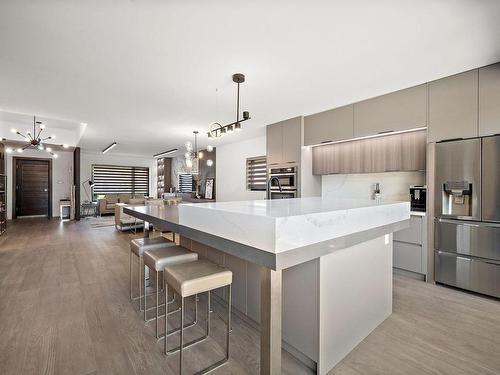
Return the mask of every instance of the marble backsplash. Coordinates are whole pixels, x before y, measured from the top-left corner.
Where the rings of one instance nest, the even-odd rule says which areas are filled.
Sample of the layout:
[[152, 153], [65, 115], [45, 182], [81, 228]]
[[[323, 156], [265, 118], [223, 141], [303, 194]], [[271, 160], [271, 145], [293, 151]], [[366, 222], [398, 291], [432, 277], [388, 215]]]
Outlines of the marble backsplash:
[[386, 200], [409, 201], [409, 185], [425, 185], [425, 172], [387, 172], [385, 173], [361, 174], [346, 174], [328, 175], [322, 176], [322, 197], [352, 198], [373, 198], [373, 188], [375, 183], [380, 183], [381, 195], [382, 199]]

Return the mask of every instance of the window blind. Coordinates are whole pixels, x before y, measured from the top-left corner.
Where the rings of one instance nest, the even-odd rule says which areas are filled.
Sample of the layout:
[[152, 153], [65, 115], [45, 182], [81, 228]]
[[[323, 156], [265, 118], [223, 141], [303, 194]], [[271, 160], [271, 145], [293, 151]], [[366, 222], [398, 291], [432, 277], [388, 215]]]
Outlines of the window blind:
[[192, 174], [179, 174], [179, 184], [178, 184], [180, 193], [181, 192], [190, 193], [193, 191], [193, 178]]
[[93, 191], [94, 198], [96, 195], [109, 194], [129, 194], [137, 196], [149, 195], [149, 167], [118, 166], [108, 165], [92, 165], [92, 181], [94, 182]]
[[246, 162], [246, 168], [247, 190], [258, 191], [265, 191], [267, 182], [266, 180], [267, 176], [266, 169], [267, 165], [266, 156], [249, 158], [248, 158]]

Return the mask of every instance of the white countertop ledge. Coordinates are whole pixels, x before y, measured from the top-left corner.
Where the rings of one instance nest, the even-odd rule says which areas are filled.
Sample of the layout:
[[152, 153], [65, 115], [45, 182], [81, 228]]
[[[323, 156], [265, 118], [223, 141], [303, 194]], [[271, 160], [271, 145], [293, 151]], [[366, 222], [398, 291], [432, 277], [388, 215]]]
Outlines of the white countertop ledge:
[[410, 202], [378, 201], [363, 199], [342, 199], [315, 197], [275, 200], [262, 200], [185, 204], [178, 205], [179, 224], [189, 227], [273, 253], [278, 253], [387, 225], [410, 219]]

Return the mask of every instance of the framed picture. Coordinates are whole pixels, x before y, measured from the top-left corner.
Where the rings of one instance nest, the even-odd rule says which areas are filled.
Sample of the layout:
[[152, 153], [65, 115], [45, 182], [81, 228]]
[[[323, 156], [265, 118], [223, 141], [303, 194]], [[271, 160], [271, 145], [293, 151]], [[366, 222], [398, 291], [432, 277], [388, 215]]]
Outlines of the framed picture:
[[205, 191], [205, 199], [213, 199], [213, 195], [214, 179], [212, 178], [210, 178], [206, 180]]

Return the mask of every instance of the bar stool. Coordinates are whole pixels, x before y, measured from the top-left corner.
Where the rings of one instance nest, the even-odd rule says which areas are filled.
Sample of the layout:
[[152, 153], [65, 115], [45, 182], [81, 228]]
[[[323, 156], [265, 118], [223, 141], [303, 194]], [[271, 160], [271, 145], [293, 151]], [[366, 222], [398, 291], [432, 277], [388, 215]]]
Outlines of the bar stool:
[[[130, 244], [129, 265], [130, 296], [131, 300], [139, 299], [139, 310], [142, 311], [142, 283], [141, 281], [143, 273], [145, 278], [143, 262], [143, 255], [145, 251], [156, 250], [177, 245], [173, 242], [163, 237], [159, 236], [160, 237], [148, 238], [141, 238], [133, 239]], [[138, 259], [139, 263], [138, 271], [138, 275], [139, 297], [133, 297], [132, 275], [133, 267], [133, 258], [134, 254]], [[144, 289], [144, 294], [146, 293], [146, 289]]]
[[[168, 316], [165, 316], [165, 330], [164, 353], [168, 355], [175, 353], [179, 350], [179, 374], [182, 374], [182, 353], [183, 349], [196, 344], [208, 338], [210, 334], [210, 291], [223, 287], [227, 287], [228, 291], [227, 302], [227, 315], [226, 354], [225, 358], [200, 371], [196, 374], [205, 374], [225, 364], [229, 360], [230, 340], [231, 312], [231, 294], [232, 272], [211, 262], [204, 260], [196, 260], [198, 261], [169, 266], [164, 269], [165, 285], [165, 296], [168, 297], [168, 290], [170, 286], [181, 298], [181, 306], [180, 310], [181, 318], [180, 327], [178, 330], [180, 333], [180, 346], [174, 349], [168, 351], [167, 342], [167, 336]], [[194, 340], [184, 345], [183, 328], [184, 330], [184, 316], [185, 298], [194, 295], [203, 293], [207, 291], [207, 312], [206, 333], [203, 337]]]
[[[192, 252], [181, 246], [172, 246], [144, 252], [143, 258], [144, 266], [156, 272], [156, 314], [155, 318], [156, 322], [156, 338], [159, 338], [158, 328], [159, 308], [159, 273], [162, 272], [162, 280], [163, 278], [162, 286], [165, 284], [164, 279], [165, 281], [163, 270], [166, 267], [188, 262], [197, 261], [199, 255], [195, 252]], [[144, 319], [146, 320], [147, 305], [146, 304], [146, 293], [144, 293]], [[168, 309], [169, 302], [167, 297], [165, 300], [165, 316], [169, 314]], [[146, 288], [146, 281], [144, 278], [144, 288]], [[196, 304], [196, 318], [197, 316], [197, 302]]]

